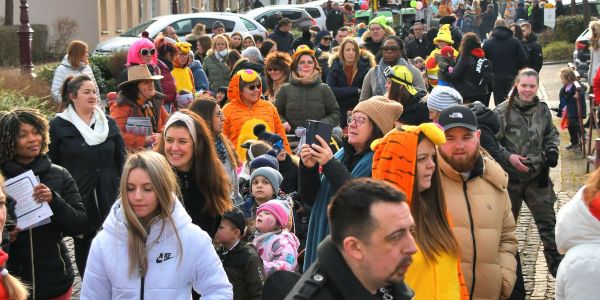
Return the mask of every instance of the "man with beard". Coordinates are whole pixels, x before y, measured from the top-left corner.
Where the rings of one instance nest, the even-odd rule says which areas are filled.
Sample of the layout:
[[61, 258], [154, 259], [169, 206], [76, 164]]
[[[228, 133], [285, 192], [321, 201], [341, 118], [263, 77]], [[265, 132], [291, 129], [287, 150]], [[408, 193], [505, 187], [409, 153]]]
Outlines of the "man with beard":
[[404, 56], [404, 49], [402, 40], [398, 37], [392, 36], [384, 39], [382, 48], [383, 56], [377, 66], [369, 70], [365, 76], [361, 90], [359, 101], [363, 101], [372, 97], [373, 96], [383, 96], [386, 92], [385, 84], [387, 80], [385, 76], [384, 71], [388, 66], [392, 67], [396, 65], [401, 65], [406, 67], [411, 71], [413, 80], [412, 85], [419, 91], [426, 92], [425, 84], [422, 76], [419, 70], [414, 67]]
[[467, 106], [453, 106], [441, 111], [438, 122], [445, 130], [446, 142], [438, 148], [440, 154], [439, 163], [442, 186], [447, 206], [454, 224], [454, 233], [461, 249], [461, 268], [469, 293], [473, 299], [506, 299], [511, 295], [516, 277], [516, 264], [517, 240], [515, 234], [515, 222], [512, 215], [510, 198], [507, 190], [508, 178], [501, 166], [479, 145], [480, 133], [475, 115]]
[[525, 40], [524, 49], [527, 55], [527, 61], [526, 66], [527, 66], [535, 70], [539, 73], [542, 67], [543, 63], [543, 57], [542, 48], [538, 41], [537, 35], [532, 31], [532, 27], [530, 23], [526, 22], [520, 25], [523, 32], [523, 36]]
[[304, 274], [285, 299], [337, 299], [341, 300], [350, 299], [372, 300], [379, 299], [412, 299], [414, 295], [408, 286], [403, 282], [405, 273], [412, 262], [412, 255], [416, 253], [416, 244], [411, 232], [414, 224], [405, 194], [389, 183], [369, 178], [360, 178], [351, 181], [340, 188], [331, 200], [328, 210], [331, 234], [320, 243], [318, 250], [318, 259]]

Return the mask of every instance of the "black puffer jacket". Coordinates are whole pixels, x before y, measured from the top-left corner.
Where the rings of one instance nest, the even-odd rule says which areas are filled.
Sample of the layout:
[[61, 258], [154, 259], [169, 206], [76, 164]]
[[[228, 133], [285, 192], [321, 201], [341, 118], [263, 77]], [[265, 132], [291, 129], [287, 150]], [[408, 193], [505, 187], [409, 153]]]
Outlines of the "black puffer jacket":
[[240, 241], [234, 248], [228, 251], [222, 248], [217, 250], [217, 254], [219, 255], [228, 278], [233, 287], [234, 300], [260, 300], [262, 296], [263, 274], [263, 262], [255, 249], [250, 245]]
[[48, 299], [62, 295], [71, 287], [74, 281], [74, 273], [66, 245], [63, 241], [63, 234], [73, 236], [82, 234], [87, 226], [87, 219], [84, 207], [76, 183], [67, 170], [57, 165], [52, 164], [48, 156], [44, 155], [37, 157], [30, 165], [24, 165], [11, 161], [2, 163], [2, 172], [8, 178], [12, 178], [30, 170], [53, 192], [53, 199], [49, 204], [53, 214], [50, 223], [32, 229], [19, 232], [16, 238], [10, 245], [10, 257], [7, 263], [7, 267], [13, 275], [24, 281], [27, 285], [31, 286], [33, 299]]
[[536, 34], [532, 32], [525, 40], [523, 44], [525, 50], [527, 55], [527, 66], [534, 69], [539, 73], [542, 67], [543, 63], [543, 54], [541, 45], [538, 43], [538, 39]]
[[59, 117], [54, 118], [50, 123], [50, 135], [51, 141], [48, 154], [53, 163], [66, 168], [75, 180], [85, 207], [88, 220], [88, 232], [95, 232], [100, 228], [112, 205], [117, 198], [120, 178], [126, 156], [126, 152], [123, 139], [115, 121], [107, 115], [109, 130], [107, 138], [103, 143], [92, 146], [87, 144], [81, 134], [73, 124]]
[[490, 109], [481, 102], [477, 101], [469, 105], [471, 109], [476, 115], [478, 123], [478, 128], [481, 132], [480, 139], [480, 144], [497, 162], [502, 158], [500, 148], [497, 140], [495, 136], [499, 129], [500, 125], [497, 115]]
[[363, 82], [368, 71], [376, 65], [374, 55], [367, 51], [362, 50], [360, 54], [356, 73], [350, 85], [349, 85], [344, 67], [337, 53], [332, 56], [329, 61], [331, 67], [327, 78], [326, 82], [331, 88], [339, 106], [341, 117], [340, 126], [345, 127], [346, 125], [347, 111], [351, 111], [358, 103]]
[[508, 75], [515, 76], [520, 69], [525, 66], [526, 60], [526, 54], [519, 40], [513, 37], [513, 34], [511, 30], [505, 27], [495, 27], [492, 32], [492, 38], [489, 39], [484, 43], [483, 48], [486, 58], [488, 58], [494, 67], [494, 75], [500, 77]]
[[461, 94], [463, 98], [475, 97], [476, 96], [488, 94], [488, 84], [482, 81], [481, 74], [476, 72], [476, 67], [479, 59], [485, 59], [484, 51], [480, 48], [476, 48], [469, 53], [460, 55], [452, 73], [447, 74], [452, 80], [454, 88]]
[[179, 180], [178, 180], [181, 191], [182, 199], [181, 199], [185, 209], [192, 219], [192, 223], [198, 226], [209, 234], [212, 240], [213, 239], [220, 224], [221, 220], [221, 216], [213, 216], [203, 211], [206, 200], [198, 188], [192, 173], [187, 173], [176, 171]]
[[418, 91], [413, 97], [410, 105], [404, 105], [403, 111], [399, 119], [402, 124], [409, 125], [419, 125], [423, 123], [430, 122], [429, 115], [429, 111], [426, 102], [422, 100], [427, 94], [425, 91]]

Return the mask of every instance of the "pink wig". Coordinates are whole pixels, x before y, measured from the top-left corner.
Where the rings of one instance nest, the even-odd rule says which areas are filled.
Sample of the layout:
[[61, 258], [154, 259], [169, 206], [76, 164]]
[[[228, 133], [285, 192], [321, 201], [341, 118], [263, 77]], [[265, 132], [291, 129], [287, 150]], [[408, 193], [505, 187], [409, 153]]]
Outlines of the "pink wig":
[[[140, 50], [145, 48], [148, 49], [155, 49], [154, 43], [150, 40], [146, 38], [141, 38], [132, 44], [128, 51], [127, 58], [127, 65], [129, 66], [139, 64], [144, 64], [141, 58]], [[152, 56], [152, 64], [157, 65], [157, 52]]]

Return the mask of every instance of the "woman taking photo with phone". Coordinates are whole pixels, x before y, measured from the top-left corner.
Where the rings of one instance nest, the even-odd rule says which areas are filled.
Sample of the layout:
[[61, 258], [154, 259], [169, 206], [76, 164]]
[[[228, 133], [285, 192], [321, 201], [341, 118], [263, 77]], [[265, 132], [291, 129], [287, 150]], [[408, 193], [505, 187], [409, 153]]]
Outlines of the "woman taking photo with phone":
[[67, 170], [52, 163], [47, 154], [49, 141], [48, 123], [43, 115], [36, 110], [28, 109], [16, 109], [0, 113], [0, 132], [2, 132], [2, 144], [0, 148], [0, 162], [2, 174], [9, 179], [30, 171], [40, 180], [34, 188], [33, 199], [39, 203], [46, 202], [52, 211], [49, 223], [28, 229], [18, 228], [11, 233], [10, 256], [7, 263], [7, 269], [30, 286], [33, 299], [70, 299], [74, 280], [74, 273], [67, 247], [63, 240], [63, 235], [76, 236], [84, 233], [88, 222], [83, 204], [76, 183]]
[[[305, 204], [312, 206], [307, 239], [304, 266], [305, 271], [316, 259], [316, 250], [318, 245], [326, 236], [329, 232], [327, 213], [327, 207], [333, 194], [346, 182], [351, 179], [361, 177], [371, 177], [371, 170], [373, 153], [370, 147], [371, 143], [393, 129], [396, 121], [402, 113], [402, 105], [394, 101], [389, 100], [382, 96], [376, 96], [357, 104], [348, 120], [348, 139], [343, 143], [343, 147], [334, 155], [329, 147], [328, 142], [317, 136], [318, 143], [302, 145], [300, 155], [301, 161], [299, 173], [299, 192]], [[319, 169], [322, 169], [322, 175], [320, 175]]]
[[176, 196], [178, 188], [176, 176], [170, 165], [163, 156], [155, 152], [143, 151], [129, 156], [125, 164], [119, 188], [120, 197], [113, 206], [102, 230], [93, 241], [88, 260], [87, 272], [82, 285], [81, 299], [162, 299], [190, 299], [192, 288], [207, 299], [233, 299], [232, 289], [222, 265], [213, 247], [211, 239], [205, 232], [195, 225]]

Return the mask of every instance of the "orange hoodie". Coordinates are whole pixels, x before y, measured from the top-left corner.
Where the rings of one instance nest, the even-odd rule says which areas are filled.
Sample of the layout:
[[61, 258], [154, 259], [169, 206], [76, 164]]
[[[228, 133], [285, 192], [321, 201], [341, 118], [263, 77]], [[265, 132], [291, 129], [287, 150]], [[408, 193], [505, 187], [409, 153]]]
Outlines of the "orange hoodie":
[[[285, 131], [277, 110], [273, 104], [259, 98], [250, 108], [242, 102], [239, 88], [240, 84], [240, 75], [236, 74], [231, 78], [227, 93], [228, 99], [231, 101], [223, 107], [223, 112], [225, 119], [223, 126], [223, 134], [230, 139], [236, 148], [245, 141], [237, 141], [240, 135], [240, 131], [244, 123], [251, 119], [256, 119], [263, 120], [274, 133], [282, 137], [286, 151], [291, 155], [291, 150], [287, 139]], [[262, 82], [259, 87], [262, 91]]]

